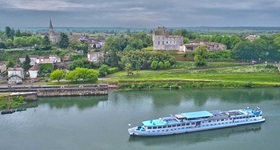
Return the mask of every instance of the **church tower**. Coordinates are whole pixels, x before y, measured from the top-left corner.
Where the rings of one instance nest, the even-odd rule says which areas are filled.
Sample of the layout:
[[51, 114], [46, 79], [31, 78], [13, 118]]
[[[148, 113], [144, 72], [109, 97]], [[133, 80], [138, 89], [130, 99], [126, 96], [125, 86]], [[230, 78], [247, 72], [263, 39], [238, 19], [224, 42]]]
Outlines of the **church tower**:
[[58, 37], [55, 32], [54, 33], [52, 22], [50, 18], [49, 34], [49, 40], [53, 43], [57, 43], [58, 41]]

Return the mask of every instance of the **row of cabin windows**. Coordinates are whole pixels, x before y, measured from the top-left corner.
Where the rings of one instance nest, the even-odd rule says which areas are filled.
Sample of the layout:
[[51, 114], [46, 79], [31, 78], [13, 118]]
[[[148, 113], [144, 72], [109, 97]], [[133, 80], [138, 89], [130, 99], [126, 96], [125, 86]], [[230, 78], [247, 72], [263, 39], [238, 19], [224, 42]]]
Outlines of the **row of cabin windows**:
[[[183, 128], [178, 128], [170, 129], [162, 130], [163, 132], [166, 131], [166, 132], [170, 130], [171, 131], [176, 130], [185, 129], [185, 127], [181, 127]], [[151, 131], [147, 131], [150, 132], [156, 132], [155, 130]], [[157, 132], [159, 132], [161, 131], [159, 130], [157, 130]], [[186, 129], [188, 128], [190, 127], [186, 127]]]
[[254, 115], [256, 116], [251, 116], [241, 117], [237, 117], [234, 119], [243, 119], [248, 118], [259, 117], [263, 115]]
[[[221, 122], [223, 123], [218, 123], [210, 124], [202, 125], [202, 127], [205, 126], [221, 125], [222, 124], [229, 124], [229, 122]], [[178, 130], [182, 129], [186, 129], [184, 127], [180, 128], [176, 128], [172, 129], [169, 130], [172, 131], [178, 129]], [[157, 129], [157, 127], [153, 127], [153, 129]], [[161, 130], [164, 131], [169, 131], [168, 129], [166, 130]], [[166, 126], [163, 126], [163, 128], [166, 128]], [[148, 127], [148, 129], [151, 129], [151, 127]], [[158, 129], [161, 129], [161, 127], [158, 127]], [[158, 133], [160, 130], [157, 130]], [[172, 126], [175, 127], [175, 125]], [[186, 127], [187, 130], [188, 127]], [[240, 121], [235, 121], [238, 122]], [[148, 132], [150, 132], [149, 130]], [[154, 130], [153, 132], [155, 132]]]
[[[205, 126], [220, 125], [223, 124], [230, 124], [227, 122], [223, 123], [218, 123], [212, 124], [202, 125], [202, 127]], [[170, 130], [170, 131], [176, 130], [185, 129], [185, 127], [181, 127], [183, 128], [175, 128], [171, 129]], [[167, 129], [165, 130], [161, 130], [164, 132], [165, 131], [169, 131], [169, 130], [169, 129]], [[151, 127], [148, 127], [148, 129], [151, 129]], [[160, 130], [157, 130], [157, 132], [160, 132]], [[186, 127], [186, 129], [188, 128], [190, 127]], [[154, 132], [156, 131], [151, 131]], [[148, 132], [150, 132], [149, 130]], [[154, 128], [154, 127], [153, 126], [153, 128]], [[155, 127], [155, 129], [156, 129], [156, 128]]]
[[148, 129], [155, 129], [168, 128], [175, 127], [184, 126], [195, 125], [195, 123], [185, 123], [187, 124], [183, 124], [171, 125], [173, 126], [170, 125], [166, 126], [152, 127], [148, 127]]

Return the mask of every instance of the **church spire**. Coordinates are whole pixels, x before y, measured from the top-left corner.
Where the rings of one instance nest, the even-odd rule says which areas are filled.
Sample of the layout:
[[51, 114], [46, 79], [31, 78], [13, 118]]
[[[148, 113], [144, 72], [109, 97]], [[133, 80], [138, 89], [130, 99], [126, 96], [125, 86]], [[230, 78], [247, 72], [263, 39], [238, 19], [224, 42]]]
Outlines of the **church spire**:
[[51, 19], [50, 20], [50, 27], [48, 28], [53, 29], [53, 27]]

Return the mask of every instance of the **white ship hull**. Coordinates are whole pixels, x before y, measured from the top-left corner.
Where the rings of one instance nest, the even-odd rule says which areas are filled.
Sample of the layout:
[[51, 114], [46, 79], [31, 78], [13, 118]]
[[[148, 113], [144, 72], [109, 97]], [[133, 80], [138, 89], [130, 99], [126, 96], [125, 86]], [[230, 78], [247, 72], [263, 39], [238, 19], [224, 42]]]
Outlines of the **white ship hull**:
[[[239, 117], [242, 119], [222, 119], [217, 121], [213, 121], [213, 122], [207, 120], [201, 121], [202, 120], [197, 121], [197, 120], [191, 122], [195, 122], [197, 123], [189, 124], [187, 127], [186, 123], [183, 127], [183, 125], [173, 127], [168, 127], [165, 125], [166, 127], [152, 128], [152, 127], [148, 129], [147, 127], [141, 126], [130, 128], [129, 127], [128, 131], [131, 136], [157, 136], [168, 135], [186, 133], [201, 131], [216, 129], [231, 127], [239, 126], [244, 125], [258, 123], [265, 122], [265, 118], [263, 118], [262, 115], [255, 117], [252, 118], [248, 117], [249, 118], [243, 117], [245, 118]], [[184, 122], [180, 123], [184, 125]], [[199, 124], [196, 122], [200, 122]]]

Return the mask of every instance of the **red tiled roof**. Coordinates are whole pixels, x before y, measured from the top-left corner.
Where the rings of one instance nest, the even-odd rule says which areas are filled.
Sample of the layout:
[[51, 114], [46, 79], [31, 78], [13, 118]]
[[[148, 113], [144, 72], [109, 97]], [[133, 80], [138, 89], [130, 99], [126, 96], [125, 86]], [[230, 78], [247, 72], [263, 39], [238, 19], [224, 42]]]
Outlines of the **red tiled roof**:
[[32, 71], [39, 70], [40, 67], [37, 65], [32, 66], [29, 70]]

